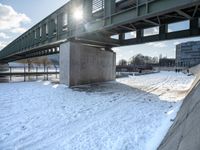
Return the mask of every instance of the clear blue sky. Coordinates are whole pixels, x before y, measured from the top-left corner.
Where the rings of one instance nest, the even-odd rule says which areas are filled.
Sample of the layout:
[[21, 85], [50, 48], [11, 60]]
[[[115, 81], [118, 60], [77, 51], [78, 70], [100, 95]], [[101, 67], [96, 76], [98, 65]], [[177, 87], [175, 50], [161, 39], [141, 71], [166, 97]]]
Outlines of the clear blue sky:
[[[68, 1], [69, 0], [0, 0], [0, 49], [7, 45], [10, 42], [20, 35], [26, 30], [28, 29], [54, 11], [60, 7]], [[166, 56], [172, 58], [176, 57], [175, 56], [175, 45], [182, 42], [197, 40], [200, 40], [199, 36], [198, 38], [183, 39], [160, 42], [156, 42], [152, 43], [138, 45], [125, 47], [115, 48], [115, 50], [117, 53], [117, 61], [123, 58], [127, 60], [132, 56], [139, 53], [150, 56], [159, 56], [160, 54], [164, 57]], [[171, 32], [172, 31], [177, 30], [182, 28], [186, 28], [188, 27], [188, 23], [181, 23], [183, 24], [178, 24], [172, 25], [169, 27]], [[14, 25], [12, 25], [12, 20], [16, 20]]]

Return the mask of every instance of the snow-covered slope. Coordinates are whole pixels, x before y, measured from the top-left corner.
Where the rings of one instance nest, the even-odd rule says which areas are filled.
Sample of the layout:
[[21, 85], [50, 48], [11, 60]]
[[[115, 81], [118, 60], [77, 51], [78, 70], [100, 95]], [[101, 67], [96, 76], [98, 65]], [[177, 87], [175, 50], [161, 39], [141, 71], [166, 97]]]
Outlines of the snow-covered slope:
[[153, 150], [157, 148], [171, 124], [182, 102], [180, 100], [184, 95], [185, 91], [190, 87], [194, 77], [182, 74], [178, 74], [171, 72], [162, 72], [157, 74], [133, 77], [119, 79], [115, 82], [82, 86], [77, 88], [71, 89], [63, 85], [57, 85], [46, 82], [13, 83], [5, 84], [0, 84], [0, 150], [14, 149], [24, 150], [38, 150], [36, 149], [49, 150], [100, 150]]

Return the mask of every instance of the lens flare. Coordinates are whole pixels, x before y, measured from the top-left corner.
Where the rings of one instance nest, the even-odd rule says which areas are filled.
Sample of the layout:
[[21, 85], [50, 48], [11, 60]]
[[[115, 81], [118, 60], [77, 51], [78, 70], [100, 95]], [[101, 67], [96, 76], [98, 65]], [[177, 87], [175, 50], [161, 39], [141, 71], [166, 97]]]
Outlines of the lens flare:
[[79, 21], [83, 19], [83, 12], [81, 8], [76, 8], [74, 12], [74, 15], [73, 15], [76, 20]]

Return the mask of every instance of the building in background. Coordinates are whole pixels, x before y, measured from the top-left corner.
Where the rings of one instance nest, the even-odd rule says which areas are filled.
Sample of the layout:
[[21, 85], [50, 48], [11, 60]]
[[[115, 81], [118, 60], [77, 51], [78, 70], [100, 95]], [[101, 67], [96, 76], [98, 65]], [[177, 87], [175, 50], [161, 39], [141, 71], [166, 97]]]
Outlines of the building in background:
[[194, 66], [198, 64], [200, 64], [200, 41], [193, 41], [189, 42], [183, 43], [176, 45], [176, 65], [179, 67], [189, 67]]
[[175, 59], [173, 58], [160, 58], [159, 61], [159, 66], [166, 67], [174, 67], [175, 65]]

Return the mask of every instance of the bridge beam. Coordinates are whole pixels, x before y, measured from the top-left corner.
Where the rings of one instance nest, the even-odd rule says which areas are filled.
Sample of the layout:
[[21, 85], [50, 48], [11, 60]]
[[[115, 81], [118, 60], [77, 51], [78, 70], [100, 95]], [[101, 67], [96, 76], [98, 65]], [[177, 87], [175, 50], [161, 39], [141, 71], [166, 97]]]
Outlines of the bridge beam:
[[189, 29], [182, 30], [180, 31], [168, 32], [168, 25], [166, 24], [162, 24], [164, 25], [159, 26], [159, 34], [156, 35], [144, 36], [142, 32], [144, 31], [142, 30], [137, 30], [136, 33], [136, 38], [129, 39], [121, 41], [121, 46], [125, 46], [132, 45], [140, 44], [150, 42], [160, 41], [176, 39], [191, 37], [199, 36], [200, 34], [199, 20], [198, 17], [196, 17], [189, 20], [190, 24], [190, 25]]
[[72, 42], [68, 42], [60, 45], [60, 83], [63, 84], [70, 86], [74, 86], [78, 85], [87, 84], [91, 83], [108, 81], [115, 80], [115, 72], [116, 56], [114, 52], [101, 50], [101, 48], [97, 48], [84, 45], [79, 43]]
[[97, 47], [101, 46], [102, 47], [113, 47], [120, 46], [120, 41], [115, 39], [110, 38], [110, 36], [106, 34], [96, 33], [94, 34], [89, 34], [85, 37], [77, 37], [76, 36], [75, 41], [78, 41], [85, 44], [89, 44], [90, 42], [90, 44], [95, 46]]

